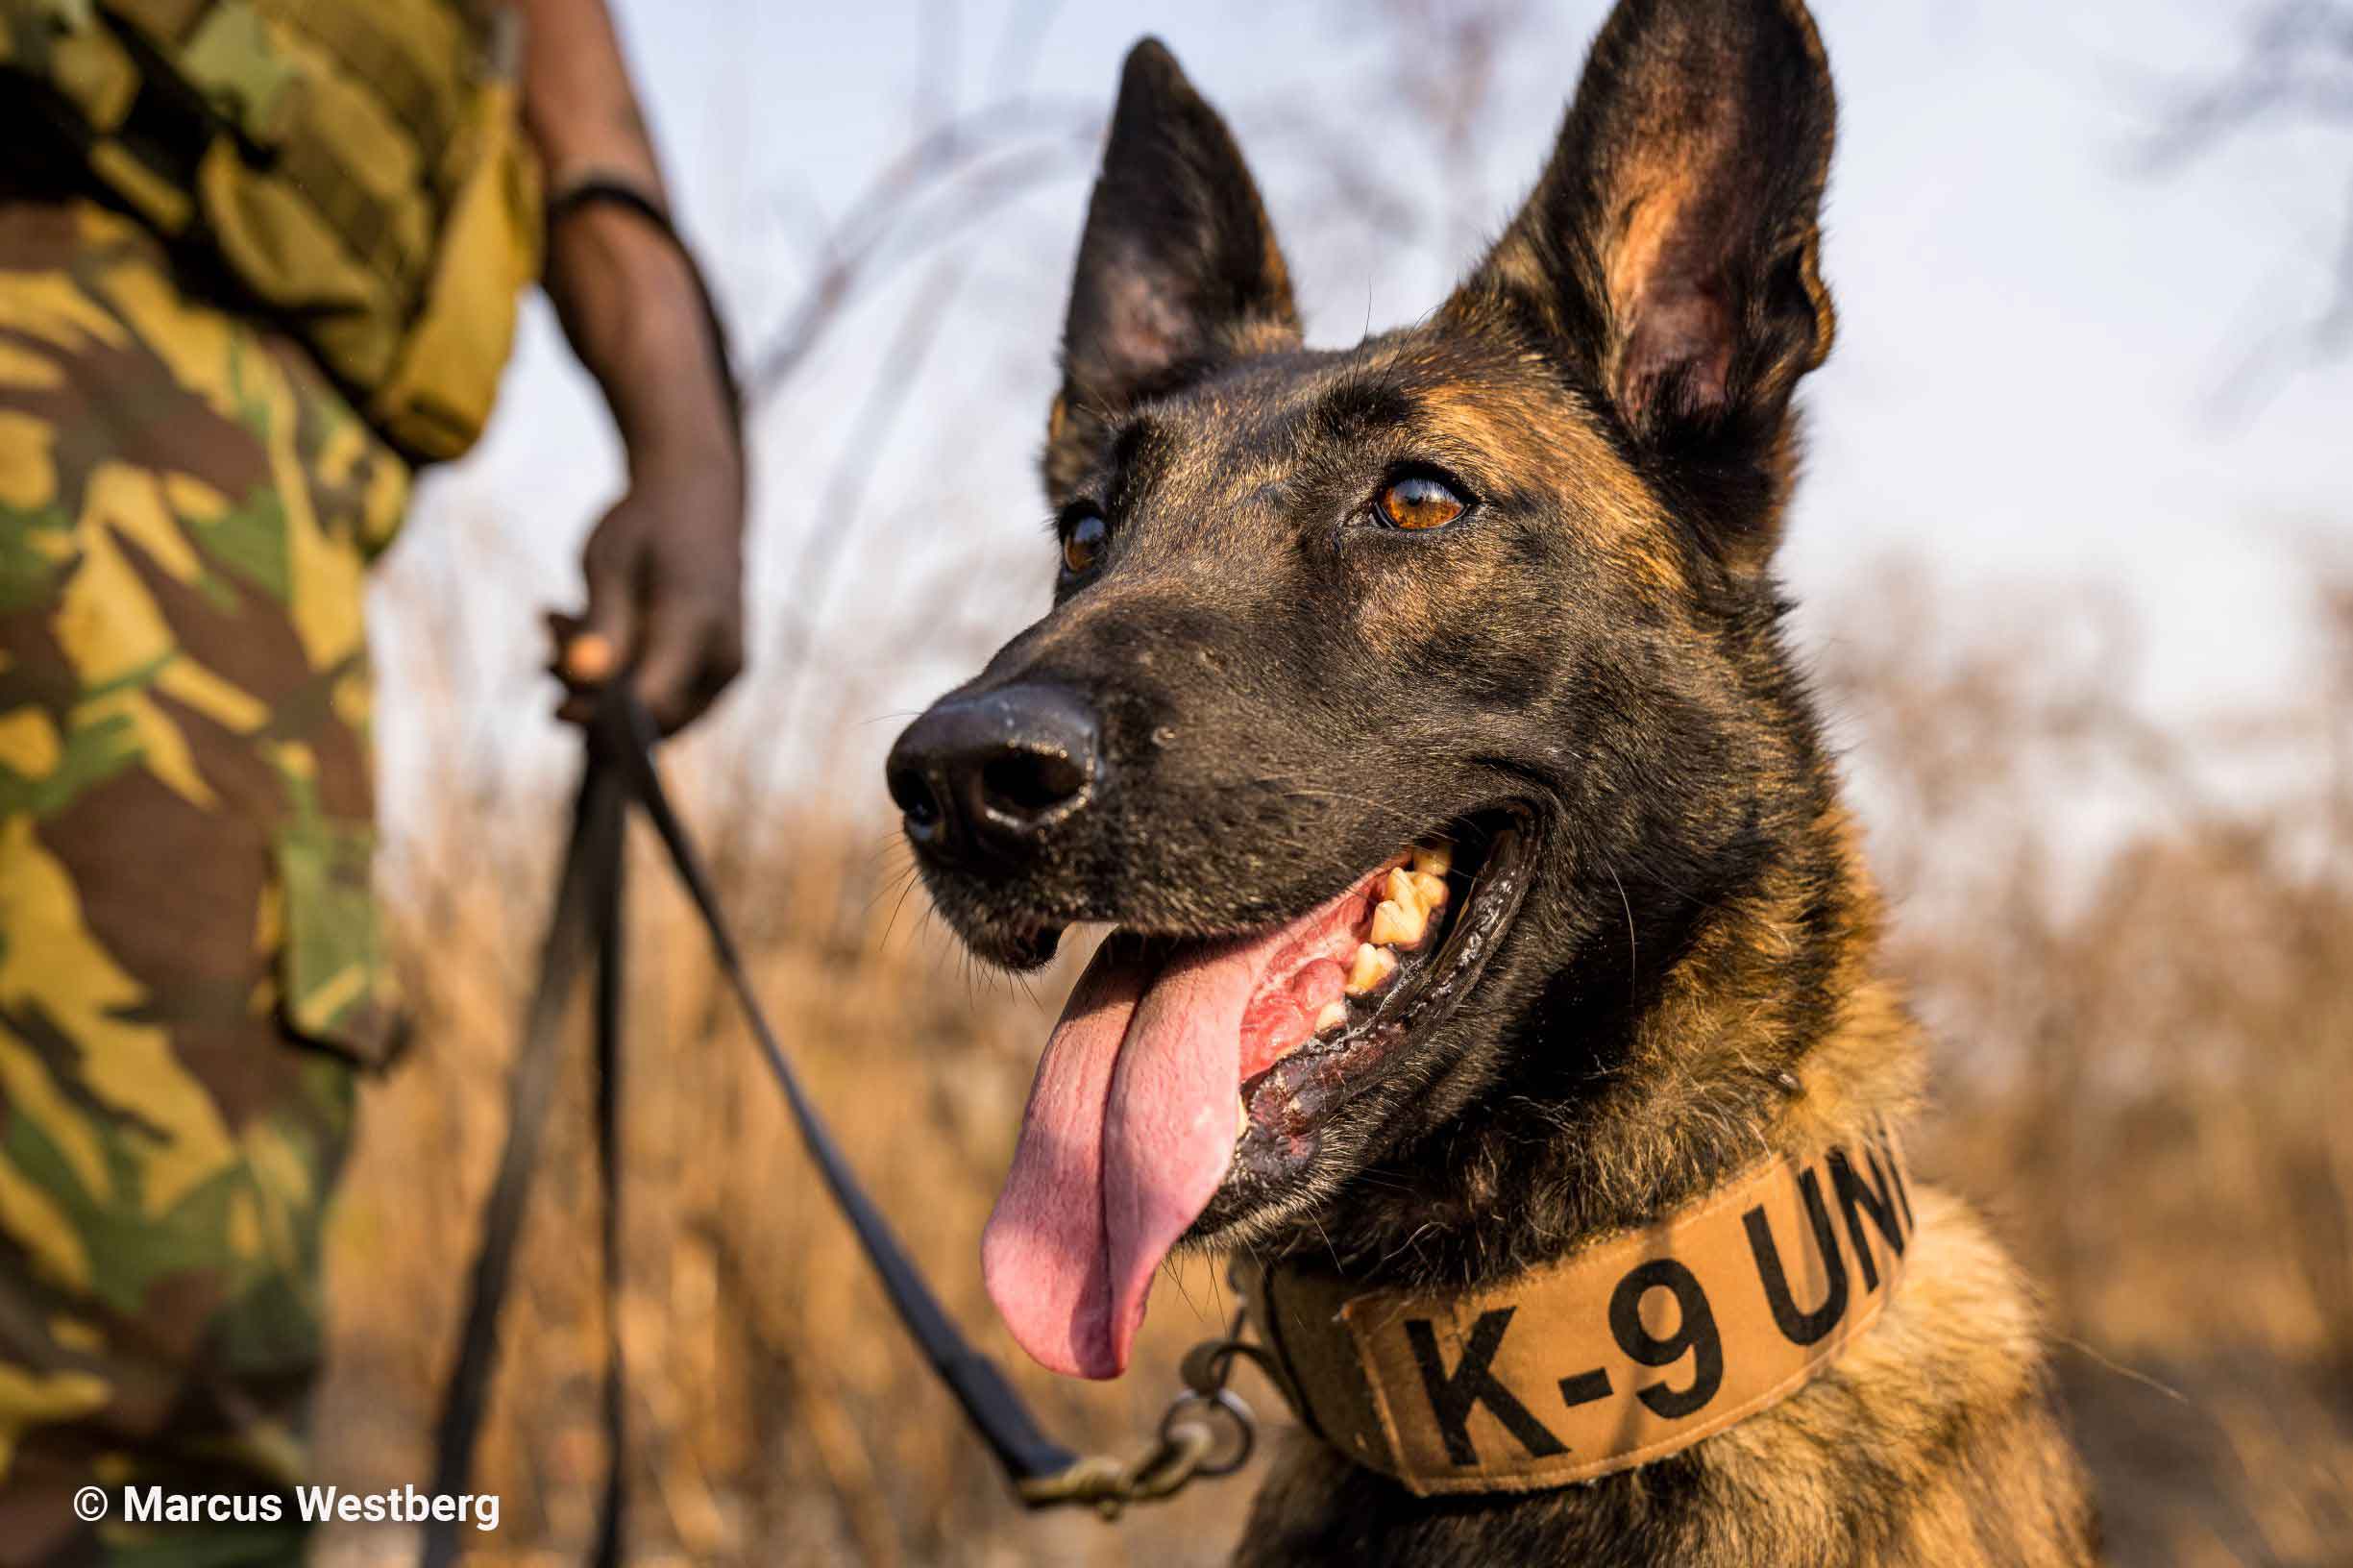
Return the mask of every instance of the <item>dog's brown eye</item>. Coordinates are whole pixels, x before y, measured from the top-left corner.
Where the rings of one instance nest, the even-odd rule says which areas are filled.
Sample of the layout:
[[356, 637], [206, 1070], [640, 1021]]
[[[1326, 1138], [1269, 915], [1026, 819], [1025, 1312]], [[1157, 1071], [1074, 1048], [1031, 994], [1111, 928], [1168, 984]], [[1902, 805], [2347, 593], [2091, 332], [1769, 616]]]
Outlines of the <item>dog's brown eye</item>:
[[1066, 570], [1073, 576], [1085, 575], [1099, 561], [1107, 537], [1107, 527], [1099, 516], [1090, 513], [1079, 518], [1066, 531], [1063, 545], [1063, 559]]
[[1442, 527], [1460, 517], [1468, 507], [1465, 500], [1443, 481], [1428, 476], [1410, 476], [1386, 486], [1378, 499], [1378, 506], [1385, 520], [1398, 528], [1420, 530]]

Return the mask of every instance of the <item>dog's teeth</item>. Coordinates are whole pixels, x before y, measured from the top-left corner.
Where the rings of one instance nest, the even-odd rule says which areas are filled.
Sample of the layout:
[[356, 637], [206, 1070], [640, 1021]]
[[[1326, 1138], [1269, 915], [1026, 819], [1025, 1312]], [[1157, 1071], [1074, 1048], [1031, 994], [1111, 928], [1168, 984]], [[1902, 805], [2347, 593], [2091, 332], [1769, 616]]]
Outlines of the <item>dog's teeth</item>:
[[1350, 995], [1362, 995], [1376, 990], [1386, 982], [1397, 967], [1397, 958], [1392, 950], [1366, 943], [1360, 945], [1343, 990]]
[[1330, 1034], [1345, 1024], [1348, 1015], [1348, 1009], [1345, 1001], [1336, 1000], [1326, 1004], [1319, 1012], [1314, 1021], [1314, 1028], [1317, 1035]]
[[1387, 898], [1376, 908], [1369, 940], [1376, 945], [1396, 944], [1410, 948], [1420, 943], [1428, 927], [1428, 909], [1413, 877], [1400, 868], [1389, 871], [1385, 889]]
[[1443, 879], [1452, 867], [1452, 845], [1441, 840], [1434, 844], [1415, 845], [1412, 851], [1412, 869], [1416, 872]]
[[1422, 911], [1424, 905], [1413, 877], [1403, 869], [1398, 867], [1388, 873], [1385, 886], [1386, 898], [1408, 911]]
[[1444, 908], [1450, 897], [1449, 886], [1441, 876], [1425, 871], [1416, 871], [1412, 876], [1411, 881], [1422, 905], [1426, 911], [1434, 911]]
[[1236, 1106], [1236, 1130], [1235, 1137], [1238, 1143], [1246, 1134], [1249, 1127], [1249, 1113], [1247, 1103], [1238, 1092]]
[[1376, 907], [1371, 926], [1369, 942], [1376, 946], [1400, 945], [1410, 948], [1419, 943], [1426, 928], [1426, 919], [1417, 904], [1402, 904], [1393, 900], [1385, 900]]

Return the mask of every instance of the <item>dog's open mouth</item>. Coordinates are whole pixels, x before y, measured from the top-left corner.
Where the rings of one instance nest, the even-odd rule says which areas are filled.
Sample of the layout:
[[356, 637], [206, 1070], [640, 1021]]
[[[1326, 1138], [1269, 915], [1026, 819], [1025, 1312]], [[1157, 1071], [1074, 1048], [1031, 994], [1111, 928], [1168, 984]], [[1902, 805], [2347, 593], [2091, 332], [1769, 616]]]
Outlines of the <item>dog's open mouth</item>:
[[1525, 893], [1530, 858], [1527, 817], [1508, 808], [1476, 816], [1405, 848], [1311, 911], [1275, 927], [1223, 937], [1174, 939], [1114, 932], [1083, 973], [1043, 1052], [1012, 1168], [982, 1244], [987, 1286], [1017, 1341], [1045, 1366], [1100, 1379], [1123, 1371], [1155, 1271], [1216, 1198], [1275, 1191], [1316, 1157], [1323, 1128], [1362, 1090], [1378, 1080], [1470, 990]]

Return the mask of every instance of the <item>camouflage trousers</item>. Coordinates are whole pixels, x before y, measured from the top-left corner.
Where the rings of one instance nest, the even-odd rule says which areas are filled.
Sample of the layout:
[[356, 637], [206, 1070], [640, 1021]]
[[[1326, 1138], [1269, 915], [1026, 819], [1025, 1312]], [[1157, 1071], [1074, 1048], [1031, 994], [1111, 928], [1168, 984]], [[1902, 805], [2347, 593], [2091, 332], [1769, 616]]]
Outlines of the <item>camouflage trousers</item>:
[[[289, 341], [214, 307], [185, 287], [141, 230], [91, 204], [0, 197], [0, 1563], [238, 1564], [300, 1560], [300, 1526], [127, 1524], [123, 1488], [281, 1498], [304, 1473], [307, 1399], [320, 1364], [322, 1215], [350, 1135], [357, 1065], [383, 1054], [392, 1017], [368, 880], [372, 803], [362, 595], [365, 562], [391, 535], [409, 476]], [[104, 1486], [110, 1517], [93, 1528], [75, 1518], [75, 1492]]]

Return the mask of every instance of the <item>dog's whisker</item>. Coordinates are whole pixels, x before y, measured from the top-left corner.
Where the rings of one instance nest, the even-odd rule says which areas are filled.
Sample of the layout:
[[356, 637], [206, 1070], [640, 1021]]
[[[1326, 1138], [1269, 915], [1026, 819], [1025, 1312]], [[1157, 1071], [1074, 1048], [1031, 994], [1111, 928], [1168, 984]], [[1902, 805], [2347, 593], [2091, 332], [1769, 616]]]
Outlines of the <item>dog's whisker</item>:
[[1613, 884], [1616, 888], [1625, 917], [1628, 941], [1628, 982], [1630, 989], [1638, 983], [1638, 951], [1634, 919], [1630, 903], [1615, 867], [1608, 868]]

